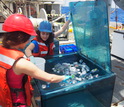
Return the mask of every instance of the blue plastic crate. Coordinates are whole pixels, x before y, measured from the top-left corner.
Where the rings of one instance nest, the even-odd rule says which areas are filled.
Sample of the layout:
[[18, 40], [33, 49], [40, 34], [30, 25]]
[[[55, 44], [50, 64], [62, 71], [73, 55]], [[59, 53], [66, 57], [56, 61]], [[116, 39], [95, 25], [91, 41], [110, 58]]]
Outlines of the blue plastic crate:
[[77, 47], [73, 44], [69, 44], [65, 45], [60, 45], [60, 52], [62, 53], [66, 53], [77, 52]]
[[78, 51], [76, 46], [73, 44], [69, 44], [68, 47], [72, 49], [73, 49], [74, 52], [77, 52]]

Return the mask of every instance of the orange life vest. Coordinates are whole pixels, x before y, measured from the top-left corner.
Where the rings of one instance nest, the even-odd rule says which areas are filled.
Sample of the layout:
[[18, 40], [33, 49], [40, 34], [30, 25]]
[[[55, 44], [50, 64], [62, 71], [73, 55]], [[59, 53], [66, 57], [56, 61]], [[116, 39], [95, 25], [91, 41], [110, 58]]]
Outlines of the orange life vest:
[[[24, 57], [24, 54], [20, 51], [12, 49], [7, 49], [1, 46], [0, 47], [0, 83], [1, 81], [0, 86], [0, 106], [5, 107], [13, 107], [11, 96], [10, 89], [7, 83], [6, 74], [7, 70], [11, 68], [15, 62], [17, 60], [22, 57]], [[26, 90], [25, 89], [26, 96], [26, 100], [27, 106], [30, 106], [31, 104], [31, 92], [32, 88], [30, 82], [31, 79], [28, 75], [28, 80], [25, 84], [25, 86], [24, 86]]]
[[[37, 38], [32, 39], [35, 40], [36, 40], [38, 45], [39, 51], [31, 54], [33, 54], [33, 56], [38, 57], [43, 57], [47, 55], [53, 55], [54, 54], [54, 50], [52, 50], [56, 47], [55, 46], [53, 42], [51, 43], [50, 44], [48, 48], [45, 43], [42, 41], [38, 41]], [[36, 48], [37, 48], [37, 47], [36, 46]]]

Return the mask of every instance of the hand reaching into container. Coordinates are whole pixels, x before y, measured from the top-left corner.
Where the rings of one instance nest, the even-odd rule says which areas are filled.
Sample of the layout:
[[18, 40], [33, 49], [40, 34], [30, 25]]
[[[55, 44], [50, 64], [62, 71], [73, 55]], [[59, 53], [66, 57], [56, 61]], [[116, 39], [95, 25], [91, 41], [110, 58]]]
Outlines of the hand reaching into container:
[[62, 81], [68, 81], [66, 80], [73, 78], [70, 76], [65, 76], [64, 80]]

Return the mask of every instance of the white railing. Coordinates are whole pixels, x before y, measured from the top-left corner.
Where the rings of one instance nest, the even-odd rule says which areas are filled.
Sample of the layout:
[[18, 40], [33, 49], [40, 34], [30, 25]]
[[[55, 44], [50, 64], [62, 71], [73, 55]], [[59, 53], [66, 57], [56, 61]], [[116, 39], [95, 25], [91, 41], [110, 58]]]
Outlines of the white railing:
[[4, 16], [2, 17], [6, 18], [13, 13], [5, 4], [2, 0], [0, 0], [0, 13]]

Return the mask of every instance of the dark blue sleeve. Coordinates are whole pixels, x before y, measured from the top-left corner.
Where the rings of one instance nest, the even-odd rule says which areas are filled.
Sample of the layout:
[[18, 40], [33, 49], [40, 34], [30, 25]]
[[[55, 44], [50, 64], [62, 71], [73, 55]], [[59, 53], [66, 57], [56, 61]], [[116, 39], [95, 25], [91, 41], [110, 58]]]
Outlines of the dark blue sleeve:
[[33, 43], [35, 46], [33, 50], [33, 53], [38, 53], [39, 52], [39, 48], [38, 43], [36, 40], [32, 40], [31, 43]]

